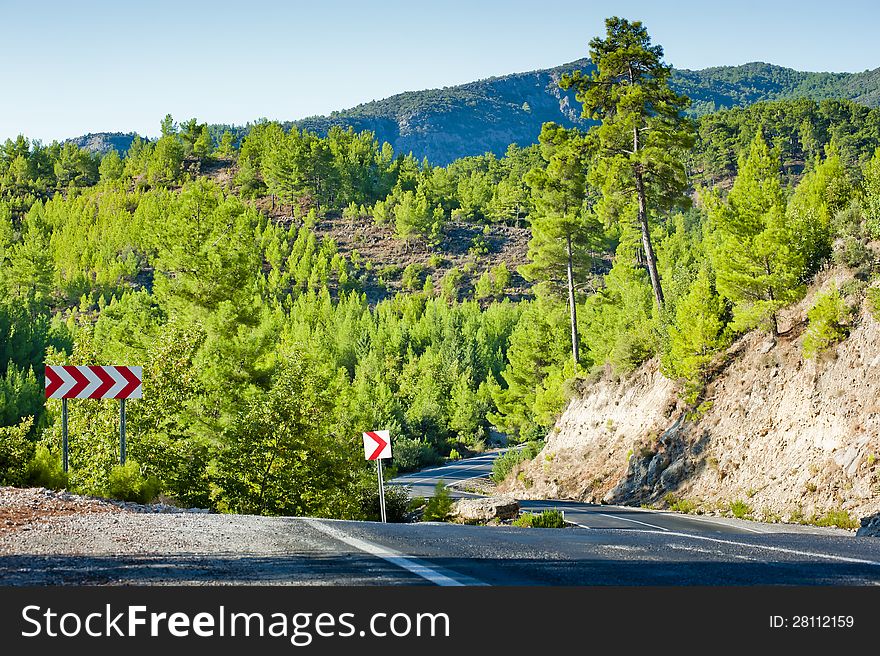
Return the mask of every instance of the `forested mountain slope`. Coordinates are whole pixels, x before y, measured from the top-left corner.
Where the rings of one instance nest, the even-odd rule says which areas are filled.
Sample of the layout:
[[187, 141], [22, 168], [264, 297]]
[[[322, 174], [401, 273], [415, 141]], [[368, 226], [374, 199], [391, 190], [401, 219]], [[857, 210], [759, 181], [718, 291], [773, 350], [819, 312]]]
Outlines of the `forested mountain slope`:
[[[427, 158], [433, 164], [444, 165], [461, 157], [493, 152], [500, 157], [512, 142], [523, 146], [535, 143], [543, 123], [553, 121], [567, 127], [588, 125], [580, 116], [580, 107], [573, 94], [559, 89], [558, 82], [563, 73], [591, 67], [588, 59], [583, 59], [557, 67], [490, 78], [457, 86], [403, 93], [323, 116], [308, 117], [285, 124], [325, 135], [332, 125], [374, 132], [379, 142], [389, 142], [398, 153], [412, 152], [417, 159]], [[693, 115], [702, 115], [722, 109], [747, 106], [761, 101], [802, 98], [819, 100], [835, 98], [848, 99], [870, 107], [880, 105], [880, 69], [858, 73], [812, 73], [757, 62], [736, 66], [674, 71], [671, 83], [675, 90], [691, 98]], [[77, 145], [103, 154], [113, 148], [125, 152], [134, 134], [100, 133], [73, 139]], [[239, 141], [250, 127], [212, 126], [212, 133], [217, 141], [222, 131], [229, 128]]]

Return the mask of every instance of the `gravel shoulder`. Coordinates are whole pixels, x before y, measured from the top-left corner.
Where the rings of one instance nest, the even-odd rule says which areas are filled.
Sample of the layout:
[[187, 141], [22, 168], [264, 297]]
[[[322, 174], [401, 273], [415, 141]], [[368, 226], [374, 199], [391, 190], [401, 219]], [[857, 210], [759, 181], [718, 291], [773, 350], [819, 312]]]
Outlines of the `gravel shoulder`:
[[37, 489], [0, 488], [0, 537], [0, 585], [95, 585], [160, 584], [359, 585], [419, 584], [425, 582], [383, 561], [334, 541], [299, 519], [237, 515], [222, 515], [193, 512], [169, 506], [144, 506], [116, 503]]

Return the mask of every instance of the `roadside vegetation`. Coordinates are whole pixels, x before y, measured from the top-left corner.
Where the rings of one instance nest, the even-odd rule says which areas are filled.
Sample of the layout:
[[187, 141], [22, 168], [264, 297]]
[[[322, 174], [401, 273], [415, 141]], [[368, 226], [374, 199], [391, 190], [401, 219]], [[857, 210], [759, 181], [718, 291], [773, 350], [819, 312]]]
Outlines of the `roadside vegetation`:
[[566, 526], [563, 513], [558, 510], [546, 510], [539, 513], [523, 513], [516, 519], [512, 522], [512, 526], [532, 528], [563, 528]]
[[[574, 74], [563, 81], [599, 121], [586, 132], [546, 123], [538, 143], [437, 166], [397, 152], [371, 134], [333, 127], [324, 136], [262, 120], [243, 135], [215, 134], [203, 122], [162, 119], [160, 139], [134, 141], [128, 151], [97, 156], [70, 143], [45, 145], [22, 136], [0, 146], [0, 484], [63, 486], [79, 492], [143, 499], [160, 493], [181, 504], [228, 512], [368, 518], [378, 517], [376, 478], [360, 447], [360, 432], [380, 428], [392, 431], [395, 457], [389, 475], [485, 448], [496, 431], [528, 446], [499, 458], [491, 478], [499, 482], [521, 461], [534, 456], [574, 389], [600, 368], [626, 373], [652, 357], [697, 400], [713, 357], [748, 329], [782, 333], [779, 310], [801, 299], [812, 277], [829, 261], [843, 262], [855, 271], [877, 313], [877, 257], [868, 245], [880, 237], [880, 112], [845, 101], [781, 101], [687, 118], [688, 99], [669, 91], [669, 68], [641, 23], [609, 18], [605, 35], [590, 43], [598, 67], [593, 76]], [[143, 364], [144, 398], [128, 405], [129, 466], [116, 468], [117, 407], [110, 402], [70, 402], [70, 473], [60, 474], [60, 402], [43, 399], [44, 364]], [[811, 357], [845, 338], [853, 320], [833, 291], [813, 309], [804, 354]], [[528, 229], [522, 264], [499, 260], [503, 238]], [[384, 236], [388, 257], [374, 262], [360, 252], [370, 244], [364, 225]], [[629, 56], [648, 63], [634, 80], [619, 74]], [[617, 146], [634, 131], [640, 146], [633, 153]], [[431, 515], [441, 517], [444, 502], [432, 500]]]

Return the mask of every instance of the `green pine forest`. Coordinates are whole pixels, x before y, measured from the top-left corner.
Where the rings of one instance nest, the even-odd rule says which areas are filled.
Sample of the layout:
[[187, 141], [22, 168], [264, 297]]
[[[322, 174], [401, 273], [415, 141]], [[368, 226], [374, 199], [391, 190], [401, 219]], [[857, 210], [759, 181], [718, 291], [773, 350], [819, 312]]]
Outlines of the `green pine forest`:
[[[612, 17], [589, 48], [595, 71], [564, 76], [560, 84], [575, 91], [591, 127], [582, 131], [545, 123], [538, 143], [434, 166], [376, 141], [373, 133], [331, 128], [325, 137], [269, 121], [256, 122], [241, 141], [193, 119], [179, 124], [166, 115], [158, 140], [136, 139], [126, 154], [95, 155], [68, 142], [46, 145], [23, 136], [0, 145], [0, 484], [63, 487], [83, 493], [146, 501], [161, 495], [178, 504], [229, 512], [367, 519], [378, 515], [375, 469], [364, 461], [360, 431], [387, 428], [394, 438], [393, 470], [406, 471], [486, 448], [501, 434], [515, 442], [541, 439], [571, 396], [588, 389], [597, 372], [626, 373], [653, 357], [696, 405], [714, 357], [749, 329], [784, 332], [778, 311], [802, 298], [814, 274], [833, 264], [853, 268], [863, 286], [833, 293], [811, 311], [810, 356], [846, 333], [848, 296], [864, 293], [879, 271], [870, 241], [880, 239], [880, 112], [847, 100], [779, 100], [692, 117], [688, 99], [670, 90], [668, 67], [642, 24]], [[45, 364], [141, 364], [144, 368], [143, 399], [127, 404], [128, 464], [118, 466], [118, 405], [108, 401], [70, 401], [70, 474], [60, 471], [60, 400], [44, 400], [43, 379]], [[317, 229], [327, 219], [341, 225], [382, 227], [392, 259], [375, 262]], [[499, 257], [484, 236], [497, 226], [529, 230], [527, 262], [518, 266]], [[444, 248], [463, 226], [473, 237], [453, 267]], [[412, 263], [397, 267], [392, 253], [405, 253]]]

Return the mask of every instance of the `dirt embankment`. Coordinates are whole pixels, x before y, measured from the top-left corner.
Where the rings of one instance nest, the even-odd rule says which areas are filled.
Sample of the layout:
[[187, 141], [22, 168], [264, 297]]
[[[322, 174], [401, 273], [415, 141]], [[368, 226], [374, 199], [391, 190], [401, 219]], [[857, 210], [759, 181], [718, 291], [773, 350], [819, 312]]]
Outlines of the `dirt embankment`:
[[776, 340], [756, 331], [741, 338], [719, 357], [716, 376], [709, 384], [696, 411], [682, 403], [676, 385], [659, 373], [656, 361], [648, 362], [630, 376], [618, 379], [609, 374], [587, 386], [581, 397], [571, 401], [547, 440], [545, 449], [505, 484], [521, 496], [567, 498], [598, 502], [665, 505], [684, 499], [691, 508], [710, 512], [728, 509], [735, 502], [739, 511], [765, 521], [799, 521], [845, 510], [853, 520], [880, 512], [880, 326], [864, 305], [858, 308], [849, 338], [815, 359], [803, 359], [801, 352], [805, 316], [818, 291], [846, 281], [847, 273], [829, 272], [805, 300], [788, 311], [780, 328], [793, 327], [788, 334]]

